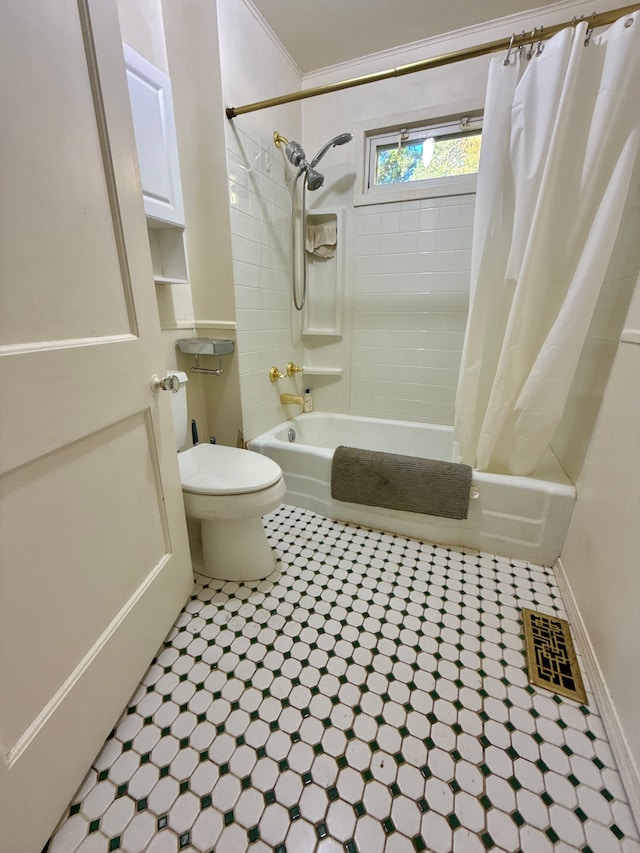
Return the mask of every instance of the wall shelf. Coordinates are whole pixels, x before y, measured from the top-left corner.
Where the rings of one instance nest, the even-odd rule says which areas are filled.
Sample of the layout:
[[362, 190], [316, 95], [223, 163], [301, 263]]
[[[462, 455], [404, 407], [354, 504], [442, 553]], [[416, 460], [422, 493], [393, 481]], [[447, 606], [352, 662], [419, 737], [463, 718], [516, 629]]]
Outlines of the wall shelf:
[[147, 220], [149, 242], [151, 254], [154, 279], [157, 284], [185, 284], [189, 282], [184, 235], [184, 230], [180, 227], [169, 227], [155, 228], [153, 220]]
[[303, 371], [303, 376], [341, 376], [343, 372], [343, 368], [333, 367], [317, 367], [305, 367]]

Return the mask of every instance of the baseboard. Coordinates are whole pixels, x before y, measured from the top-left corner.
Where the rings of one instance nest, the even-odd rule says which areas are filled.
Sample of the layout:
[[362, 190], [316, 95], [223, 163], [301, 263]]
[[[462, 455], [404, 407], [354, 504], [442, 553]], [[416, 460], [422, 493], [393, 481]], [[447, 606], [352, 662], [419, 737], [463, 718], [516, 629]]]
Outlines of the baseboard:
[[629, 747], [593, 647], [560, 558], [555, 563], [554, 570], [562, 598], [566, 608], [576, 644], [580, 652], [589, 683], [593, 691], [620, 775], [636, 824], [640, 827], [640, 772], [630, 753]]

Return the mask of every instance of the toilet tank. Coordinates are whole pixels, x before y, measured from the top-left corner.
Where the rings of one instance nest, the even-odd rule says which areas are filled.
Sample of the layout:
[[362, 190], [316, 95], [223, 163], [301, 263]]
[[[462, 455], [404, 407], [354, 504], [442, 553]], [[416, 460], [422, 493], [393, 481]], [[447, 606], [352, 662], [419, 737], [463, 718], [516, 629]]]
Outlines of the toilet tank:
[[171, 402], [174, 427], [176, 435], [176, 448], [179, 452], [184, 446], [187, 438], [187, 409], [186, 384], [188, 381], [188, 377], [186, 373], [181, 371], [171, 371], [170, 369], [169, 373], [178, 377], [180, 384], [178, 392], [169, 394]]

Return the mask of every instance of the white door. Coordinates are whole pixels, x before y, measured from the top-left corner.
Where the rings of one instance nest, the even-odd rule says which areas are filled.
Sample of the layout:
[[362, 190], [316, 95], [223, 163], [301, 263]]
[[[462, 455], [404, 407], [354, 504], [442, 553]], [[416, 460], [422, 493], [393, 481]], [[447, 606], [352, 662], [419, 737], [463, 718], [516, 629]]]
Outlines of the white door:
[[40, 851], [188, 595], [192, 581], [168, 392], [152, 393], [150, 375], [164, 372], [163, 356], [116, 6], [103, 0], [0, 0], [0, 521], [0, 848], [8, 853], [36, 853]]

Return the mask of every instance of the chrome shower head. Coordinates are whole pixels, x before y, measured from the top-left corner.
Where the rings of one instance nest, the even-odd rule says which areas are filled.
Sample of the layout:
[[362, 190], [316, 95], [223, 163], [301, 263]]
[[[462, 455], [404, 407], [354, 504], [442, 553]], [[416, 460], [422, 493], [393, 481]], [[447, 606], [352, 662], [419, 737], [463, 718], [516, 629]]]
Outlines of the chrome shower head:
[[301, 164], [306, 162], [306, 155], [300, 144], [294, 141], [292, 141], [287, 143], [285, 150], [286, 155], [290, 162], [295, 166], [300, 166]]
[[306, 174], [306, 185], [309, 191], [314, 191], [320, 188], [324, 182], [324, 175], [318, 172], [309, 166], [305, 168]]
[[344, 145], [352, 140], [352, 133], [342, 133], [333, 138], [323, 146], [320, 150], [310, 162], [309, 166], [313, 168], [327, 152], [331, 148], [340, 145]]

